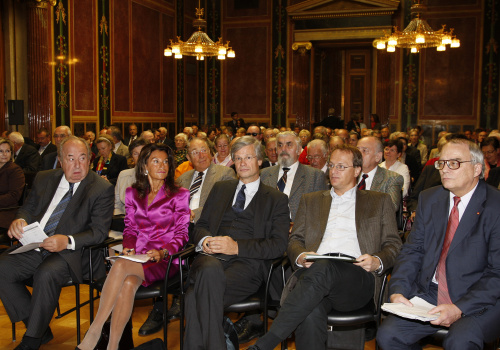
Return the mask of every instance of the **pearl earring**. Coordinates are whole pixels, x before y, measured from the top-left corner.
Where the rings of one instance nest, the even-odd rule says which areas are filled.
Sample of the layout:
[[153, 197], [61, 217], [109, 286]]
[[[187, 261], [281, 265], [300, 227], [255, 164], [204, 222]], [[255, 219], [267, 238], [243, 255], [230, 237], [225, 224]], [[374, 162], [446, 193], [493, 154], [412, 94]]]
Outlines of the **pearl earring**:
[[148, 174], [148, 170], [146, 170], [145, 173], [146, 177]]

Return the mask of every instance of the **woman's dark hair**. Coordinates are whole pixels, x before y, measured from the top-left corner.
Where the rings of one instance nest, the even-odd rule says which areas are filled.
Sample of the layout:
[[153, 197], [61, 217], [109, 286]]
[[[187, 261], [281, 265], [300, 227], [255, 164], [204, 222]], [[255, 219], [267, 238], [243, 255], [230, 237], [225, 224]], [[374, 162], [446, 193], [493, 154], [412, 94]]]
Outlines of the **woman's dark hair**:
[[374, 118], [374, 122], [377, 123], [381, 122], [380, 121], [380, 119], [379, 116], [376, 114], [372, 114], [370, 115]]
[[166, 144], [148, 144], [142, 148], [135, 170], [136, 174], [136, 182], [131, 186], [136, 189], [141, 199], [145, 198], [149, 193], [151, 189], [147, 174], [146, 173], [146, 166], [151, 154], [155, 151], [165, 152], [168, 157], [168, 174], [164, 181], [167, 196], [169, 197], [178, 192], [179, 188], [176, 184], [174, 176], [175, 174], [175, 164], [173, 151]]
[[132, 142], [128, 147], [130, 155], [132, 154], [133, 150], [137, 147], [141, 146], [145, 146], [148, 144], [145, 139], [141, 138], [138, 138]]
[[398, 139], [396, 140], [390, 140], [384, 143], [384, 148], [387, 147], [392, 148], [390, 147], [396, 146], [396, 148], [398, 153], [402, 153], [403, 151], [403, 143]]

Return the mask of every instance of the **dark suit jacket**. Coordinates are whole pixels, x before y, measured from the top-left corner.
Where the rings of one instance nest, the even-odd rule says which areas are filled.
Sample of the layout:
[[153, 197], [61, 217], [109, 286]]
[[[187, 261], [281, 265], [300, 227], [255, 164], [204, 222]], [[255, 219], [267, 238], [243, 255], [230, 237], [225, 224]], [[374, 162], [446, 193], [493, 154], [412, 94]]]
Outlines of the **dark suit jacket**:
[[405, 159], [405, 163], [408, 167], [410, 172], [410, 175], [413, 180], [411, 185], [412, 189], [417, 182], [422, 170], [422, 169], [420, 153], [417, 149], [410, 146], [407, 150]]
[[[113, 186], [90, 170], [88, 175], [83, 179], [73, 196], [58, 224], [55, 234], [72, 235], [75, 241], [75, 250], [64, 250], [59, 253], [68, 264], [72, 275], [82, 284], [83, 276], [87, 271], [81, 268], [88, 258], [85, 254], [82, 258], [82, 247], [102, 242], [107, 237], [111, 222], [113, 210], [114, 194]], [[19, 209], [16, 218], [22, 218], [29, 224], [42, 219], [56, 191], [60, 181], [64, 174], [61, 168], [56, 170], [42, 171], [36, 177], [31, 191], [23, 206]], [[99, 260], [94, 263], [99, 265]]]
[[20, 150], [19, 154], [16, 157], [14, 162], [22, 168], [25, 175], [35, 175], [38, 171], [41, 162], [41, 158], [37, 150], [33, 147], [25, 143]]
[[[42, 153], [41, 155], [42, 159], [47, 155], [54, 152], [57, 152], [57, 145], [56, 147], [53, 143], [49, 143], [45, 149]], [[37, 150], [40, 150], [40, 145], [37, 145]]]
[[441, 178], [438, 170], [432, 165], [428, 165], [424, 167], [422, 172], [411, 193], [407, 206], [409, 212], [415, 211], [417, 209], [419, 194], [424, 190], [432, 187], [442, 185]]
[[[447, 281], [451, 300], [465, 315], [474, 315], [479, 316], [498, 302], [500, 287], [500, 215], [498, 215], [500, 206], [500, 192], [486, 184], [483, 180], [479, 180], [478, 185], [461, 219], [449, 249], [446, 264]], [[389, 294], [400, 293], [409, 298], [418, 295], [428, 294], [439, 259], [443, 244], [449, 215], [450, 192], [441, 186], [426, 190], [420, 194], [416, 218], [409, 236], [398, 257], [389, 285]], [[495, 324], [486, 325], [481, 327], [499, 327]], [[496, 307], [498, 314], [496, 319], [500, 319], [500, 313]], [[479, 323], [481, 317], [476, 317]]]
[[[275, 189], [267, 186], [261, 182], [258, 190], [252, 200], [257, 202], [254, 225], [254, 239], [238, 240], [238, 257], [265, 260], [270, 260], [282, 256], [286, 249], [290, 222], [287, 196]], [[239, 180], [230, 180], [216, 183], [213, 187], [206, 202], [200, 218], [197, 222], [193, 234], [193, 243], [198, 244], [201, 239], [206, 236], [217, 236], [222, 219], [227, 207], [232, 205], [232, 203]]]
[[[109, 163], [106, 167], [107, 169], [102, 171], [101, 175], [106, 175], [108, 180], [111, 184], [115, 185], [120, 172], [123, 170], [128, 169], [127, 159], [123, 156], [113, 153]], [[99, 161], [100, 157], [97, 155], [93, 162], [93, 168], [95, 172], [95, 170]]]
[[57, 152], [54, 153], [50, 153], [46, 156], [42, 158], [40, 171], [41, 170], [48, 170], [55, 169], [55, 165], [54, 167], [57, 157]]
[[[195, 214], [194, 222], [197, 222], [200, 217], [203, 207], [214, 184], [220, 181], [235, 179], [236, 177], [234, 172], [231, 168], [224, 166], [218, 165], [211, 163], [208, 169], [204, 179], [203, 184], [200, 195], [199, 208], [192, 210]], [[180, 186], [184, 188], [189, 189], [195, 170], [193, 169], [181, 175], [177, 180]]]
[[[302, 196], [307, 193], [324, 190], [328, 188], [325, 178], [325, 174], [321, 170], [308, 166], [299, 163], [293, 182], [289, 198], [289, 204], [292, 222], [294, 223], [300, 200]], [[261, 172], [261, 181], [265, 184], [275, 189], [277, 185], [280, 167], [278, 166], [265, 168]]]
[[[271, 165], [269, 160], [265, 160], [262, 162], [261, 169], [264, 169], [270, 167]], [[277, 163], [274, 165], [278, 165]]]
[[487, 183], [496, 188], [498, 188], [498, 187], [500, 183], [500, 167], [496, 167], [494, 168], [490, 169], [488, 178], [486, 181]]
[[[371, 191], [363, 191], [357, 190], [356, 198], [355, 218], [358, 242], [362, 254], [369, 254], [376, 255], [382, 260], [384, 271], [392, 267], [401, 246], [401, 240], [398, 234], [392, 201], [388, 194]], [[288, 245], [287, 254], [294, 268], [298, 268], [295, 262], [300, 254], [307, 251], [317, 251], [323, 238], [327, 225], [332, 200], [331, 191], [322, 191], [304, 195], [301, 200]], [[376, 278], [375, 292], [380, 289], [381, 278]]]

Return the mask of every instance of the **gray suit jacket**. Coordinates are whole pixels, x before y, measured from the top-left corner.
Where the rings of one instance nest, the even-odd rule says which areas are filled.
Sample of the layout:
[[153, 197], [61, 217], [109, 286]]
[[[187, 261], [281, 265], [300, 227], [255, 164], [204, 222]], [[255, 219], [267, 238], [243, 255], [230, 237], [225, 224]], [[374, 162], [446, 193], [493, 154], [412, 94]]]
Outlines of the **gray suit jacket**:
[[[299, 163], [292, 186], [289, 198], [289, 205], [292, 223], [295, 219], [301, 198], [305, 194], [313, 192], [325, 190], [327, 189], [327, 185], [325, 181], [325, 175], [321, 170]], [[261, 171], [261, 181], [265, 184], [276, 189], [280, 167], [281, 166], [267, 167]]]
[[[390, 197], [386, 194], [370, 191], [358, 191], [356, 193], [356, 201], [355, 218], [358, 242], [362, 254], [370, 254], [378, 256], [383, 264], [383, 272], [393, 266], [402, 243], [397, 231], [396, 221]], [[317, 251], [323, 238], [326, 228], [331, 206], [332, 198], [330, 191], [323, 191], [304, 195], [301, 200], [289, 242], [287, 252], [293, 267], [297, 268], [295, 261], [301, 253], [309, 251]], [[377, 277], [375, 291], [379, 291], [381, 279]]]
[[[83, 284], [83, 267], [82, 259], [88, 260], [87, 254], [82, 257], [82, 247], [102, 242], [107, 237], [112, 218], [114, 193], [113, 186], [94, 172], [89, 170], [88, 175], [82, 180], [62, 216], [54, 234], [72, 235], [75, 241], [75, 250], [64, 250], [59, 253], [68, 264], [73, 277]], [[29, 224], [36, 221], [40, 222], [51, 202], [63, 174], [62, 168], [53, 170], [39, 172], [34, 182], [33, 187], [23, 206], [19, 210], [16, 217], [23, 219]]]
[[370, 188], [371, 191], [381, 192], [389, 194], [393, 203], [395, 211], [397, 211], [401, 202], [402, 189], [404, 180], [402, 176], [399, 174], [390, 170], [378, 166]]
[[[224, 166], [218, 165], [211, 163], [208, 169], [201, 189], [199, 206], [200, 207], [192, 211], [195, 213], [194, 222], [196, 222], [200, 217], [203, 207], [214, 184], [220, 181], [236, 179], [235, 173], [231, 168]], [[181, 175], [177, 180], [180, 186], [189, 190], [193, 177], [195, 170], [193, 169]]]

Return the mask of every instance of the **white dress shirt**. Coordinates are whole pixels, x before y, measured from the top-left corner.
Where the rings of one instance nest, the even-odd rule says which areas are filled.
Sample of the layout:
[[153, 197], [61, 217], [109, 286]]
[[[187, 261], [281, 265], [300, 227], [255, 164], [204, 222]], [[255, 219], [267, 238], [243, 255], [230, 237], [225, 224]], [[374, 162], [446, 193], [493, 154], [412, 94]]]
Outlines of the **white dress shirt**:
[[[288, 168], [290, 169], [287, 173], [287, 180], [283, 193], [287, 195], [289, 197], [291, 192], [293, 181], [298, 168], [299, 162], [300, 161], [297, 161]], [[284, 174], [283, 167], [280, 166], [280, 168], [278, 176], [278, 183]]]
[[[368, 176], [365, 180], [365, 190], [370, 190], [372, 185], [373, 179], [377, 170], [377, 166], [369, 172], [365, 174], [369, 175]], [[362, 180], [362, 175], [366, 173], [364, 173], [362, 172], [359, 177], [358, 185]]]

